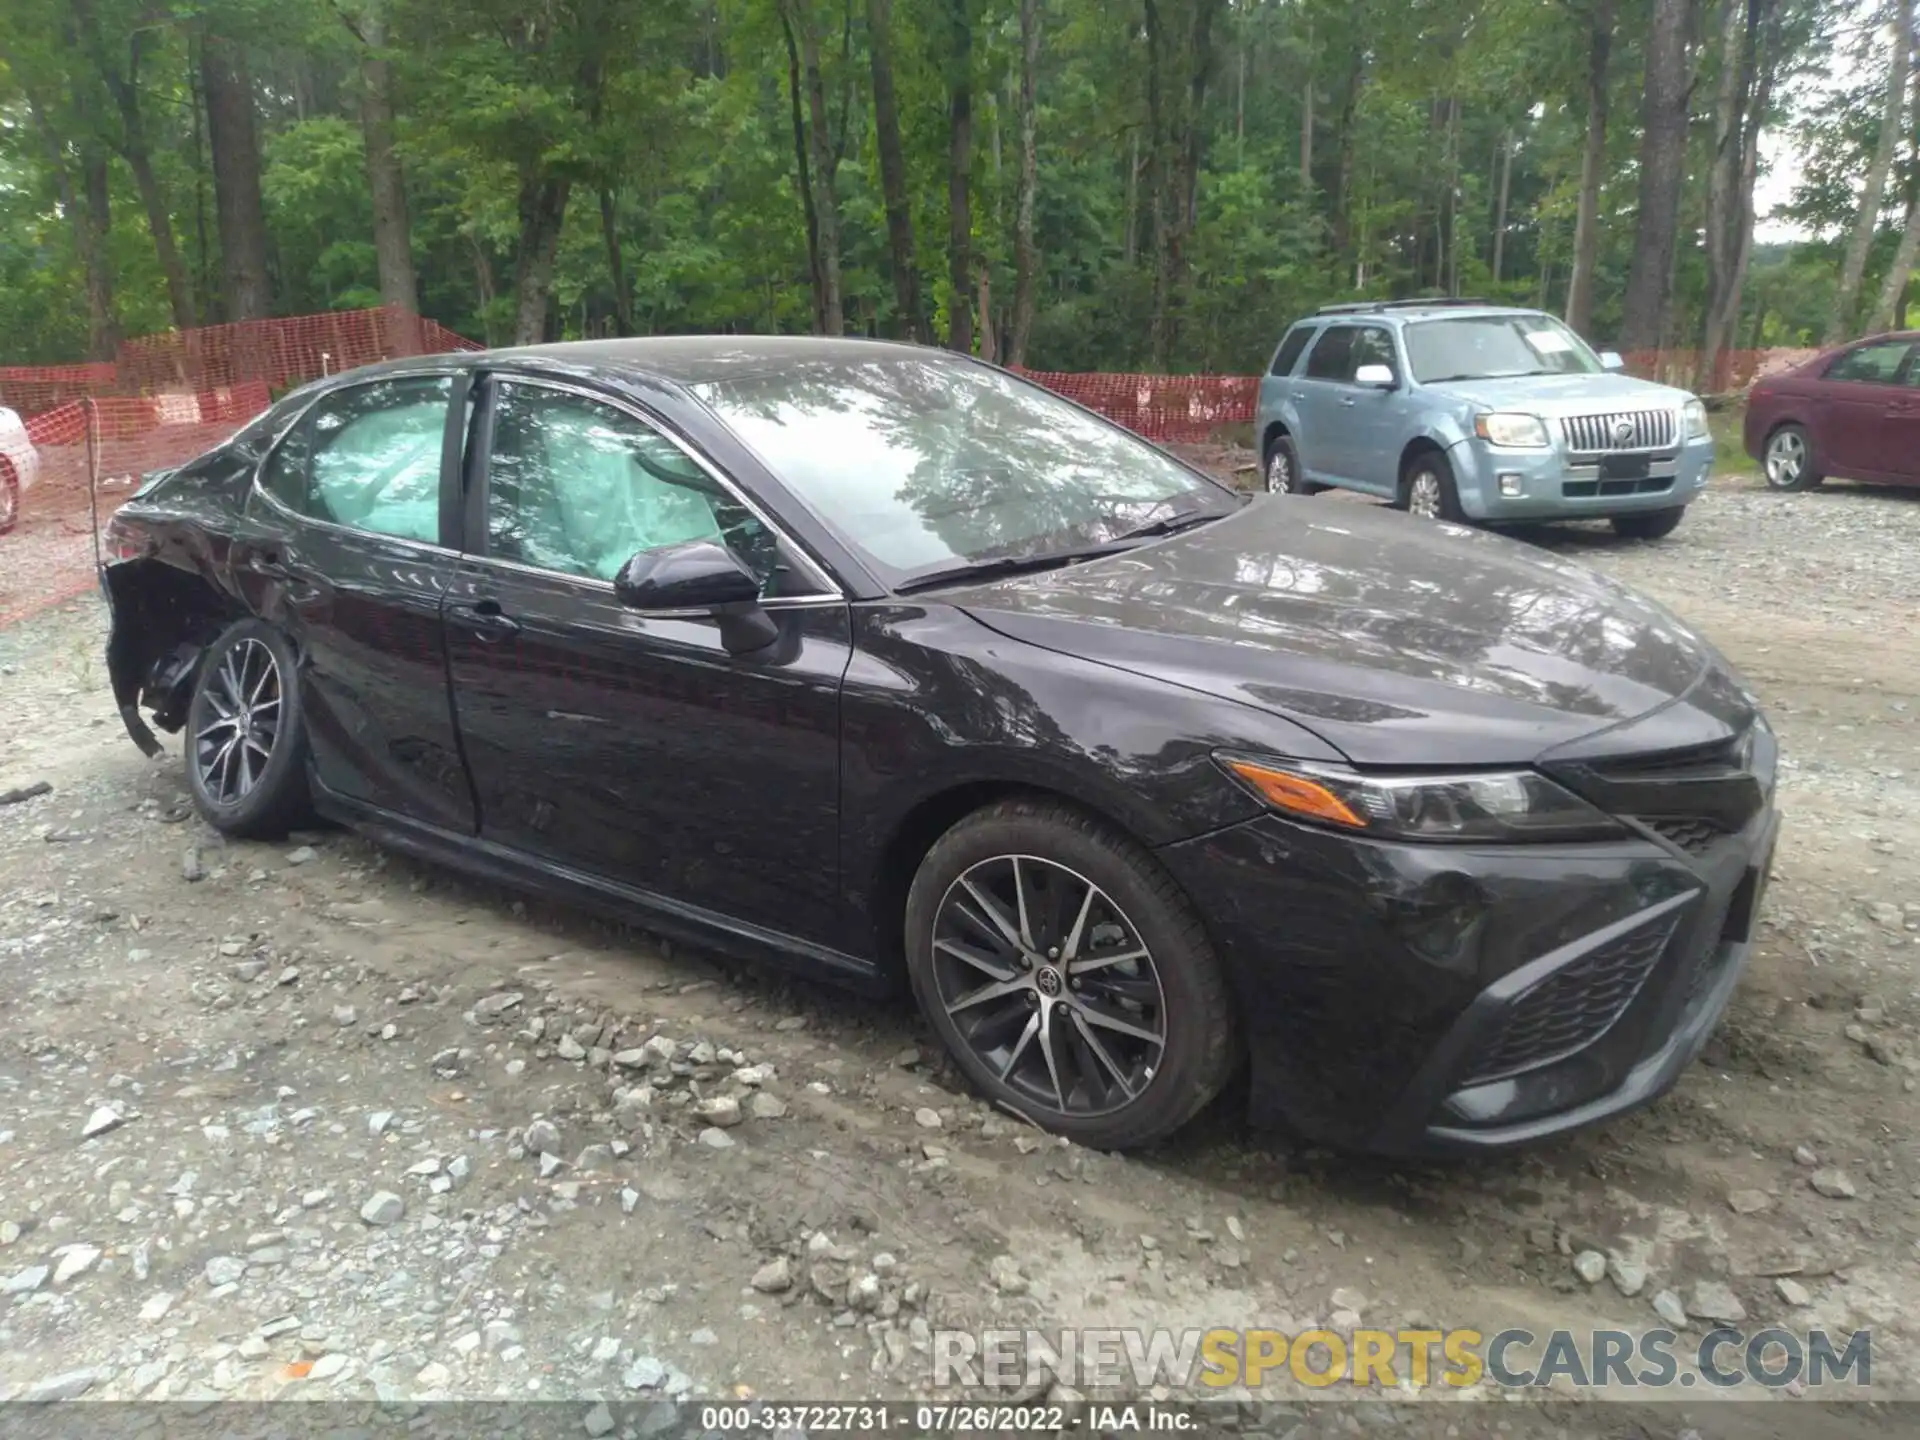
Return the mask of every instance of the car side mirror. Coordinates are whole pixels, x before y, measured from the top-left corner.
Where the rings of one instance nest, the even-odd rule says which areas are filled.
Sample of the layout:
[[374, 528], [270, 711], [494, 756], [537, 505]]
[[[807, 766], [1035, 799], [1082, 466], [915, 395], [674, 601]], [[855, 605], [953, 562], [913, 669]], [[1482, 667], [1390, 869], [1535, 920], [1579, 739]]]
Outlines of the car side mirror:
[[1392, 389], [1397, 387], [1397, 380], [1391, 368], [1381, 364], [1366, 364], [1357, 368], [1354, 377], [1355, 384], [1365, 387], [1383, 389]]
[[730, 654], [744, 654], [764, 648], [778, 636], [778, 624], [760, 606], [760, 581], [729, 548], [712, 540], [694, 540], [640, 551], [622, 567], [613, 583], [616, 597], [624, 607], [643, 613], [705, 611], [719, 619], [722, 643]]
[[1626, 368], [1626, 363], [1622, 355], [1614, 351], [1603, 351], [1598, 357], [1604, 370], [1616, 373], [1623, 372]]

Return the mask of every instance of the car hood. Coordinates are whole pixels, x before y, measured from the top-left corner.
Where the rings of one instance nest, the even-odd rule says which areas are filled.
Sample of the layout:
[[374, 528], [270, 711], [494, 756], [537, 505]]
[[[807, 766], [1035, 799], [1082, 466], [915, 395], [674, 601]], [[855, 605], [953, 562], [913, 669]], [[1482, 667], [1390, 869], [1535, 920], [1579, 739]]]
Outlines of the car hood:
[[1425, 387], [1436, 394], [1497, 410], [1512, 409], [1545, 416], [1556, 417], [1642, 408], [1677, 408], [1692, 398], [1687, 391], [1623, 375], [1609, 373], [1581, 375], [1521, 376], [1511, 378], [1446, 382]]
[[1639, 721], [1625, 749], [1649, 751], [1720, 740], [1746, 722], [1749, 701], [1710, 645], [1657, 604], [1581, 566], [1493, 534], [1417, 520], [1377, 506], [1269, 496], [1220, 521], [1125, 553], [955, 592], [950, 599], [983, 624], [1009, 637], [1266, 710], [1303, 725], [1361, 765], [1530, 764], [1545, 753]]

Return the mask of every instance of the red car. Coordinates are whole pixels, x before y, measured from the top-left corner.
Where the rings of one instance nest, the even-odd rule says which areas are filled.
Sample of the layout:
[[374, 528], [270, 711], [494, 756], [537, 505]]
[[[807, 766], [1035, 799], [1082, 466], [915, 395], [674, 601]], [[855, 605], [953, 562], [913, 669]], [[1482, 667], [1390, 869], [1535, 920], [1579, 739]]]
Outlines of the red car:
[[1768, 487], [1782, 491], [1810, 490], [1829, 476], [1889, 484], [1920, 484], [1920, 331], [1874, 336], [1825, 353], [1802, 366], [1759, 382], [1750, 392], [1744, 435], [1746, 452], [1761, 463]]

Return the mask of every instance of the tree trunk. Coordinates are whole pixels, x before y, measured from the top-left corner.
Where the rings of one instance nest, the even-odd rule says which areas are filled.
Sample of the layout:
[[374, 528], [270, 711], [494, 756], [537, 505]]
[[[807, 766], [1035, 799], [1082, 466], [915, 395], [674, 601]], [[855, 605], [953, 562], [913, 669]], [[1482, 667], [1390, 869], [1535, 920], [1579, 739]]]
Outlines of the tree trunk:
[[1510, 203], [1512, 170], [1515, 146], [1512, 131], [1504, 131], [1499, 148], [1499, 176], [1491, 261], [1491, 279], [1496, 286], [1502, 281], [1504, 267], [1505, 243]]
[[1130, 268], [1137, 260], [1138, 220], [1138, 187], [1141, 165], [1139, 154], [1139, 132], [1137, 128], [1132, 130], [1124, 195], [1123, 260]]
[[633, 335], [634, 329], [631, 292], [624, 271], [623, 255], [617, 216], [616, 197], [611, 187], [603, 185], [599, 191], [600, 213], [602, 232], [607, 258], [610, 283], [614, 299], [614, 318], [617, 331], [622, 336]]
[[1904, 312], [1904, 297], [1916, 261], [1916, 251], [1920, 249], [1920, 195], [1909, 203], [1901, 238], [1868, 325], [1870, 333], [1894, 329]]
[[1332, 205], [1331, 238], [1334, 255], [1341, 258], [1348, 253], [1352, 236], [1351, 213], [1351, 188], [1356, 149], [1357, 110], [1367, 82], [1367, 50], [1357, 46], [1353, 52], [1339, 120], [1340, 128]]
[[894, 333], [917, 342], [928, 338], [922, 309], [907, 176], [893, 76], [893, 51], [889, 0], [866, 0], [876, 139], [888, 233], [895, 304]]
[[1609, 75], [1615, 20], [1615, 0], [1591, 0], [1586, 91], [1587, 125], [1579, 186], [1571, 272], [1568, 283], [1566, 324], [1584, 337], [1592, 338], [1592, 313], [1599, 242], [1598, 210], [1605, 171], [1610, 92]]
[[1914, 16], [1914, 0], [1898, 0], [1895, 19], [1896, 31], [1886, 98], [1878, 141], [1869, 168], [1826, 331], [1825, 342], [1830, 345], [1847, 337], [1853, 326], [1858, 294], [1884, 203], [1886, 186], [1899, 143], [1908, 75]]
[[1689, 101], [1686, 45], [1690, 0], [1653, 0], [1652, 24], [1647, 44], [1639, 189], [1639, 205], [1632, 262], [1624, 299], [1619, 345], [1626, 351], [1659, 348], [1676, 250], [1681, 189], [1684, 176]]
[[949, 162], [948, 179], [950, 218], [948, 252], [951, 298], [947, 347], [961, 353], [971, 353], [974, 346], [973, 317], [969, 292], [972, 276], [970, 203], [973, 41], [969, 0], [946, 0], [950, 26], [950, 48], [948, 59]]
[[571, 186], [569, 180], [530, 174], [522, 177], [518, 206], [520, 225], [514, 281], [515, 317], [512, 344], [539, 344], [547, 338], [547, 320], [556, 254]]
[[1702, 349], [1694, 389], [1711, 393], [1727, 388], [1721, 360], [1737, 328], [1753, 236], [1753, 192], [1757, 174], [1759, 136], [1771, 98], [1779, 24], [1776, 0], [1730, 0], [1722, 34], [1722, 79], [1717, 105], [1705, 227], [1708, 288]]
[[82, 269], [89, 314], [89, 358], [98, 361], [115, 360], [121, 338], [113, 295], [113, 275], [106, 252], [110, 218], [106, 154], [96, 138], [87, 131], [85, 115], [76, 115], [82, 184], [77, 194], [57, 129], [35, 98], [27, 96], [29, 111], [46, 149], [48, 166], [63, 213], [69, 216]]
[[801, 61], [792, 18], [787, 3], [783, 0], [778, 10], [788, 62], [790, 120], [796, 159], [797, 186], [802, 204], [807, 239], [814, 333], [821, 333], [824, 328], [824, 288], [817, 207], [814, 199], [806, 124], [803, 111]]
[[386, 36], [383, 16], [376, 7], [361, 21], [360, 34], [366, 48], [361, 65], [361, 113], [366, 171], [372, 200], [374, 245], [382, 303], [415, 318], [419, 310], [416, 275], [411, 249], [410, 217], [401, 162], [395, 146], [394, 91], [391, 64], [385, 53]]
[[1015, 291], [1008, 363], [1015, 367], [1023, 366], [1036, 306], [1035, 290], [1038, 262], [1034, 231], [1037, 182], [1037, 76], [1040, 47], [1040, 0], [1020, 0], [1019, 20], [1022, 45], [1019, 94], [1019, 122], [1021, 157], [1016, 212], [1015, 255]]
[[139, 70], [153, 32], [136, 29], [128, 41], [128, 60], [125, 72], [111, 60], [89, 0], [75, 0], [74, 14], [79, 26], [78, 38], [92, 55], [95, 68], [113, 99], [120, 122], [118, 149], [133, 173], [167, 289], [174, 325], [182, 331], [194, 328], [197, 318], [192, 286], [175, 241], [170, 209], [153, 166], [140, 103]]
[[1314, 188], [1312, 174], [1314, 153], [1315, 93], [1316, 62], [1313, 47], [1313, 25], [1309, 19], [1306, 38], [1306, 65], [1305, 84], [1301, 87], [1302, 103], [1299, 170], [1302, 198], [1311, 197]]
[[202, 35], [201, 62], [214, 181], [217, 225], [223, 261], [228, 321], [241, 321], [265, 317], [270, 309], [267, 237], [260, 181], [261, 163], [252, 86], [243, 48], [209, 32]]
[[809, 116], [808, 133], [814, 183], [813, 200], [818, 236], [821, 334], [838, 337], [845, 331], [841, 284], [840, 227], [835, 185], [837, 166], [825, 94], [818, 33], [811, 4], [803, 0], [792, 0], [798, 10], [798, 29]]

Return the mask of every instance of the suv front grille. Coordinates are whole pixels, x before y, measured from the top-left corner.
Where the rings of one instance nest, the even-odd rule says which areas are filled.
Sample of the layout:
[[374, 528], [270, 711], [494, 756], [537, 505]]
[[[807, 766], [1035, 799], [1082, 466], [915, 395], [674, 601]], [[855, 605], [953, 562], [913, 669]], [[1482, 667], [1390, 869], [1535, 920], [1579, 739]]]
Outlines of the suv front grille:
[[1675, 447], [1677, 430], [1675, 412], [1668, 410], [1643, 410], [1562, 418], [1561, 425], [1568, 448], [1575, 453], [1592, 454], [1625, 451], [1660, 450]]
[[1515, 1001], [1469, 1067], [1466, 1085], [1481, 1084], [1553, 1063], [1590, 1045], [1607, 1031], [1636, 996], [1663, 953], [1677, 923], [1671, 918], [1631, 933], [1584, 955], [1544, 978]]

